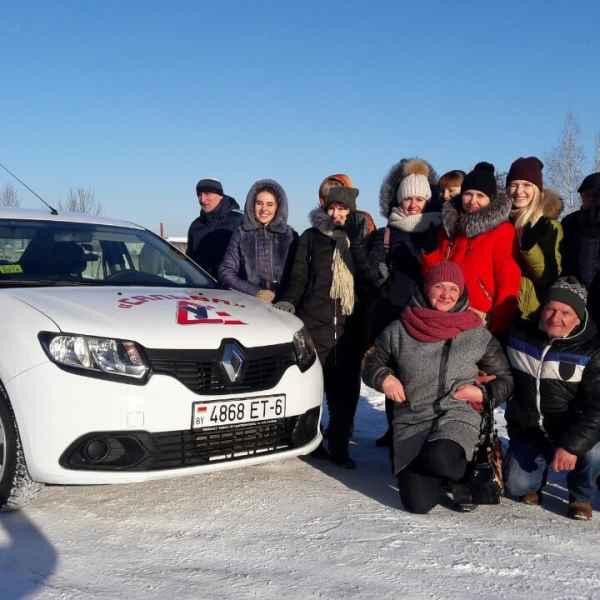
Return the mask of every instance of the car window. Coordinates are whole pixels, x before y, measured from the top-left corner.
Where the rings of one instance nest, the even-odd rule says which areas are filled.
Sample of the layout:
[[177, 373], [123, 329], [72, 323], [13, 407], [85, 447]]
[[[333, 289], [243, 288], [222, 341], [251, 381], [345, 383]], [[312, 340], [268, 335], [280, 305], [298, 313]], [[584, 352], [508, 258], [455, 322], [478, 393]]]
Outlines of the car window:
[[0, 286], [60, 284], [81, 285], [146, 285], [172, 287], [217, 287], [213, 279], [183, 255], [159, 237], [147, 230], [123, 227], [50, 221], [34, 221], [0, 220]]

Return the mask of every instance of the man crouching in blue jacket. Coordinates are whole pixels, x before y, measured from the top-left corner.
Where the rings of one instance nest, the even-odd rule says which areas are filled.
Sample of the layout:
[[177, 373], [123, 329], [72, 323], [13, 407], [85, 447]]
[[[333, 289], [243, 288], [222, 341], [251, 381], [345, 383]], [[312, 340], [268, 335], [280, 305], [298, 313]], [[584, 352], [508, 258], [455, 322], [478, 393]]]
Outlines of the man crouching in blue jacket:
[[519, 322], [509, 338], [507, 350], [514, 376], [514, 397], [508, 401], [506, 416], [510, 441], [506, 464], [505, 483], [508, 492], [526, 504], [537, 505], [541, 503], [541, 490], [545, 484], [548, 466], [557, 472], [566, 471], [569, 494], [568, 516], [580, 520], [590, 520], [592, 516], [592, 499], [600, 469], [600, 342], [597, 337], [597, 330], [586, 309], [587, 291], [574, 277], [562, 277], [551, 287], [537, 319]]

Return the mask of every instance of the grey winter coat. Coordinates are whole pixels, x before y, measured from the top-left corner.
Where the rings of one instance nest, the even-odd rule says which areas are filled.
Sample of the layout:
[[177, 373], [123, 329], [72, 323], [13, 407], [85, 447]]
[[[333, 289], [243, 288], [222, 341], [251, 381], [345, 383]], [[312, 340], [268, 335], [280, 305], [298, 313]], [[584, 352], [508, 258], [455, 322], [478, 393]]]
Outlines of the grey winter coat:
[[[415, 458], [424, 442], [440, 439], [448, 439], [460, 445], [464, 450], [467, 461], [471, 460], [479, 439], [481, 416], [465, 402], [453, 398], [454, 393], [461, 384], [474, 384], [480, 370], [488, 374], [496, 374], [496, 379], [482, 387], [485, 397], [490, 399], [496, 405], [506, 400], [512, 389], [512, 377], [507, 359], [499, 343], [484, 326], [464, 331], [452, 339], [438, 342], [422, 342], [410, 336], [400, 319], [389, 325], [377, 339], [374, 346], [365, 355], [362, 372], [363, 382], [381, 392], [384, 379], [390, 374], [394, 375], [402, 382], [407, 400], [403, 403], [394, 403], [393, 429], [394, 435], [394, 464], [396, 475]], [[414, 442], [420, 438], [422, 443]]]
[[[245, 206], [243, 223], [233, 234], [218, 272], [220, 282], [225, 286], [254, 296], [261, 289], [270, 289], [276, 292], [284, 287], [298, 234], [287, 224], [288, 212], [288, 202], [286, 193], [280, 184], [273, 180], [264, 179], [256, 182], [248, 192]], [[255, 215], [255, 204], [257, 192], [266, 186], [273, 188], [277, 199], [278, 208], [275, 218], [266, 227], [257, 221]]]

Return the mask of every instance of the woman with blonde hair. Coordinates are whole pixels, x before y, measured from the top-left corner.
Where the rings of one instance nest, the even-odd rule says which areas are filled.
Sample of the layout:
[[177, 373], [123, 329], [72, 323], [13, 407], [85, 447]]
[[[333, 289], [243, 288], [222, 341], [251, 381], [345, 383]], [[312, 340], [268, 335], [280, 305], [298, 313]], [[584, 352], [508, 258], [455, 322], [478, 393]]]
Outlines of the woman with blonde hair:
[[506, 181], [506, 191], [512, 202], [510, 218], [516, 228], [519, 247], [518, 257], [522, 273], [518, 303], [522, 317], [527, 318], [537, 311], [549, 286], [557, 279], [561, 271], [560, 245], [563, 237], [562, 227], [559, 222], [544, 215], [543, 163], [536, 157], [519, 157], [511, 166]]

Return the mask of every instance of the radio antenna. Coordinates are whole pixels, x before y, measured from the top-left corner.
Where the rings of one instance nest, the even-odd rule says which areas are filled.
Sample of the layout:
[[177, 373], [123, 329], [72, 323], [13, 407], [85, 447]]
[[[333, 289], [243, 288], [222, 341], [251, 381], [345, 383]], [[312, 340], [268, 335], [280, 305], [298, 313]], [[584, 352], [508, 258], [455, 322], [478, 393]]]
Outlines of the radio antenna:
[[52, 215], [58, 215], [58, 211], [48, 203], [37, 193], [14, 173], [10, 171], [7, 167], [0, 163], [0, 167], [10, 175], [13, 177], [30, 192], [40, 200], [50, 211]]

